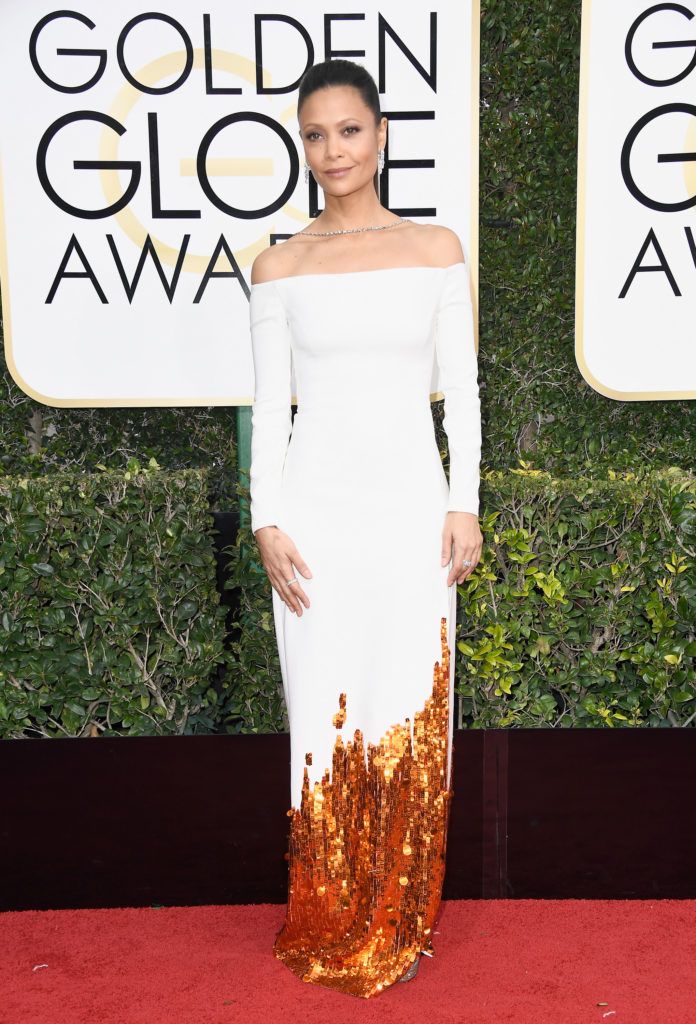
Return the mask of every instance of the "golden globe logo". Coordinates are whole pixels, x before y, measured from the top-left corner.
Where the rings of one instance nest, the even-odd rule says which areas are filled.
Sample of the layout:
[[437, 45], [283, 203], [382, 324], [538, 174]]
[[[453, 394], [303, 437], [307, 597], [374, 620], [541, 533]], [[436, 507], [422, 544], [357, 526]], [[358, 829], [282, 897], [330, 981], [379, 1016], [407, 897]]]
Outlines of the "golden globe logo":
[[[57, 208], [76, 219], [114, 219], [125, 236], [142, 251], [133, 280], [129, 281], [113, 234], [105, 236], [128, 297], [131, 302], [149, 251], [171, 302], [182, 271], [200, 275], [202, 280], [192, 302], [199, 302], [211, 277], [235, 276], [247, 290], [241, 270], [266, 243], [266, 230], [235, 254], [222, 233], [210, 255], [190, 252], [191, 234], [186, 232], [177, 248], [151, 232], [136, 215], [133, 201], [141, 188], [149, 189], [151, 219], [200, 219], [201, 209], [164, 209], [162, 203], [159, 114], [148, 110], [146, 136], [141, 143], [146, 155], [144, 160], [129, 160], [119, 157], [119, 145], [145, 96], [167, 96], [183, 88], [194, 70], [203, 73], [203, 96], [241, 94], [241, 87], [214, 85], [213, 71], [222, 71], [248, 82], [260, 96], [295, 90], [297, 82], [273, 88], [268, 73], [260, 74], [260, 65], [244, 56], [212, 47], [210, 15], [203, 14], [205, 47], [195, 49], [184, 26], [170, 15], [151, 13], [135, 16], [123, 27], [116, 42], [116, 58], [125, 83], [107, 112], [87, 109], [64, 114], [48, 127], [39, 141], [36, 158], [37, 172], [45, 193]], [[256, 111], [239, 110], [213, 121], [202, 137], [195, 158], [181, 157], [179, 173], [196, 177], [202, 193], [221, 213], [240, 220], [258, 220], [281, 210], [303, 226], [308, 216], [288, 202], [295, 190], [299, 175], [299, 160], [296, 146], [282, 122], [295, 117], [296, 103], [282, 110], [278, 119]], [[209, 150], [235, 126], [252, 122], [262, 125], [279, 139], [287, 157], [286, 179], [281, 190], [263, 207], [245, 209], [228, 202], [215, 186], [215, 180], [245, 176], [277, 178], [272, 160], [261, 156], [210, 157]], [[86, 209], [68, 201], [51, 181], [47, 168], [48, 149], [56, 135], [82, 120], [102, 125], [98, 159], [74, 159], [74, 169], [98, 171], [106, 204], [98, 209]], [[46, 85], [61, 92], [84, 93], [97, 86], [107, 67], [108, 53], [104, 50], [73, 47], [58, 49], [72, 59], [87, 58], [98, 63], [93, 75], [80, 84], [67, 86], [48, 76], [38, 60], [37, 45], [42, 30], [55, 19], [74, 19], [93, 29], [95, 23], [79, 13], [54, 12], [39, 20], [30, 39], [30, 58], [35, 71]], [[183, 50], [162, 54], [137, 69], [129, 69], [124, 52], [129, 36], [141, 23], [155, 21], [166, 23], [181, 36]], [[76, 234], [72, 234], [45, 301], [52, 302], [62, 279], [76, 276], [89, 277], [102, 302], [109, 301]], [[308, 64], [313, 44], [297, 20], [278, 15], [257, 15], [257, 48], [262, 46], [261, 28], [264, 22], [279, 20], [289, 22], [303, 34], [308, 46]], [[66, 270], [72, 256], [77, 256], [83, 271]], [[170, 282], [161, 271], [163, 263], [175, 268]], [[120, 175], [125, 172], [129, 181], [123, 189]], [[142, 122], [135, 129], [143, 134]]]

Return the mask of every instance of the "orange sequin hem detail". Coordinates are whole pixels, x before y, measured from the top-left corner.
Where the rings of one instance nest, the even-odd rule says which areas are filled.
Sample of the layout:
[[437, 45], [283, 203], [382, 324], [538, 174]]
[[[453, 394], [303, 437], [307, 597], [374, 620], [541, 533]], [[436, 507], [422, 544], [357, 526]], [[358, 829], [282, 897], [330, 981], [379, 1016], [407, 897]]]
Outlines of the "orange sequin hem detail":
[[[368, 743], [366, 760], [362, 732], [356, 728], [353, 741], [335, 737], [331, 768], [311, 788], [305, 766], [300, 808], [290, 808], [289, 887], [286, 919], [274, 942], [274, 954], [303, 980], [369, 999], [396, 981], [423, 950], [432, 954], [431, 932], [441, 901], [449, 811], [453, 792], [447, 777], [448, 749], [450, 662], [446, 617], [440, 618], [441, 659], [435, 662], [432, 693], [414, 717], [412, 741], [410, 719], [390, 727], [377, 744]], [[339, 730], [345, 721], [346, 695], [341, 693], [333, 724]]]

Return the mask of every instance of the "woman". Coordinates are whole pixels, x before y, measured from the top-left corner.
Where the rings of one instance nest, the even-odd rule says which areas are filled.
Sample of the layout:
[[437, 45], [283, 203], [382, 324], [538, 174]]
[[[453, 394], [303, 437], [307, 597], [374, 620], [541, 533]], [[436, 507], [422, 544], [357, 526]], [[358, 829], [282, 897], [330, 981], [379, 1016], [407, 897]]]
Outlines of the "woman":
[[[298, 117], [307, 166], [324, 192], [324, 210], [310, 227], [259, 253], [252, 266], [250, 313], [256, 386], [252, 415], [251, 526], [272, 587], [273, 611], [291, 738], [291, 788], [288, 908], [273, 951], [300, 978], [366, 998], [415, 975], [421, 952], [433, 955], [431, 936], [441, 897], [451, 785], [456, 586], [468, 577], [480, 559], [479, 499], [480, 411], [468, 270], [458, 235], [444, 226], [416, 224], [395, 216], [380, 203], [376, 189], [388, 131], [374, 80], [361, 65], [337, 58], [311, 67], [299, 86]], [[437, 361], [450, 453], [449, 489], [437, 446], [430, 405], [433, 358]], [[298, 410], [291, 421], [291, 372], [295, 367]]]

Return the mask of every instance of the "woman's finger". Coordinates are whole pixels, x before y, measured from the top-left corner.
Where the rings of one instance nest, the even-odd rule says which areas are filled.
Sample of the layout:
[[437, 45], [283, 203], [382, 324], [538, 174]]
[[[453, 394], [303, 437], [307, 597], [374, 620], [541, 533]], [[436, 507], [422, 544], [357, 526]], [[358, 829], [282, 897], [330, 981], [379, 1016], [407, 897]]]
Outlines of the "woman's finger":
[[[457, 572], [457, 583], [460, 584], [474, 571], [480, 559], [482, 549], [481, 545], [468, 545], [458, 550], [455, 562], [455, 568]], [[464, 560], [470, 561], [471, 565], [463, 565]]]
[[307, 578], [312, 578], [311, 571], [290, 538], [276, 527], [273, 531], [270, 539], [265, 536], [265, 531], [260, 531], [257, 541], [267, 575], [274, 590], [290, 610], [301, 616], [303, 603], [308, 609], [310, 601], [301, 586], [297, 575], [297, 571]]
[[[461, 544], [455, 540], [453, 547], [453, 554], [452, 565], [448, 577], [448, 586], [455, 582], [461, 582], [465, 575], [472, 571], [475, 565], [474, 556], [476, 550], [475, 546]], [[463, 559], [468, 559], [472, 561], [472, 566], [463, 566]]]
[[444, 566], [450, 562], [452, 555], [452, 547], [453, 539], [451, 531], [445, 528], [442, 535], [441, 552], [441, 565]]
[[[278, 571], [279, 576], [282, 578], [281, 584], [282, 588], [281, 595], [290, 609], [301, 617], [303, 613], [302, 610], [302, 605], [309, 607], [310, 602], [297, 577], [296, 568], [288, 555], [283, 560], [282, 564]], [[297, 582], [292, 579], [294, 577]]]

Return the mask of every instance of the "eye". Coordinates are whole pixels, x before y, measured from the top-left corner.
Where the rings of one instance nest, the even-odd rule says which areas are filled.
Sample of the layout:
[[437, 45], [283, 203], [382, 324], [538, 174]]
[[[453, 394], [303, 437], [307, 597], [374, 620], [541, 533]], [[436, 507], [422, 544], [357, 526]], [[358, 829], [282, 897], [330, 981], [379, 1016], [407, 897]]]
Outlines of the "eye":
[[359, 127], [355, 126], [346, 126], [346, 131], [355, 132], [357, 132], [356, 133], [360, 131]]
[[305, 137], [309, 140], [311, 141], [312, 140], [312, 136], [320, 134], [319, 133], [315, 131], [311, 131], [307, 133]]

